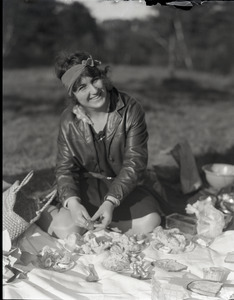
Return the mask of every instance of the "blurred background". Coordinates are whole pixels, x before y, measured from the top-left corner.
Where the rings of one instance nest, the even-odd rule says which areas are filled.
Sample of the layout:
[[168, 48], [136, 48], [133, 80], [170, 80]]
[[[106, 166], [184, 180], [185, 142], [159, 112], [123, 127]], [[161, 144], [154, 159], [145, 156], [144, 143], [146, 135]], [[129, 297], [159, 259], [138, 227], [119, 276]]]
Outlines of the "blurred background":
[[116, 87], [127, 92], [138, 99], [145, 109], [149, 135], [149, 167], [157, 163], [159, 152], [174, 145], [182, 138], [187, 139], [196, 158], [199, 167], [204, 163], [221, 162], [234, 164], [234, 39], [233, 35], [234, 25], [234, 1], [208, 1], [187, 11], [160, 5], [146, 6], [145, 1], [83, 0], [76, 1], [66, 0], [3, 0], [3, 179], [10, 182], [23, 177], [30, 169], [35, 171], [35, 189], [42, 189], [52, 182], [54, 178], [53, 172], [56, 161], [56, 146], [59, 117], [69, 100], [59, 80], [55, 77], [53, 65], [55, 56], [61, 51], [85, 50], [103, 62], [103, 66], [107, 65], [111, 66], [111, 79]]

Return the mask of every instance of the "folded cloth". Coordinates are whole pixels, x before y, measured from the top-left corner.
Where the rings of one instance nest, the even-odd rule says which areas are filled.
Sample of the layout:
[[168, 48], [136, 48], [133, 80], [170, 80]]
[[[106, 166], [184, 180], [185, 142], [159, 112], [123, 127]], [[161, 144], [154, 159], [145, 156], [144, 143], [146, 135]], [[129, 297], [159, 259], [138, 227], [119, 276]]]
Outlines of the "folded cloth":
[[182, 140], [170, 151], [172, 155], [177, 162], [179, 166], [180, 172], [180, 180], [181, 188], [183, 193], [186, 194], [193, 192], [197, 190], [202, 186], [202, 182], [199, 174], [195, 159], [192, 153], [189, 143], [185, 140]]
[[202, 181], [200, 177], [196, 162], [189, 144], [186, 139], [182, 139], [173, 147], [159, 153], [157, 158], [157, 162], [153, 167], [154, 176], [155, 178], [153, 188], [161, 197], [161, 204], [163, 212], [167, 215], [174, 212], [185, 213], [185, 207], [188, 200], [194, 197], [197, 201], [202, 185]]
[[184, 194], [188, 194], [193, 192], [199, 189], [202, 185], [202, 181], [199, 174], [195, 159], [190, 146], [187, 140], [182, 139], [173, 147], [160, 152], [157, 158], [157, 163], [153, 167], [157, 175], [159, 180], [160, 180], [167, 185], [171, 185], [175, 189], [179, 190]]

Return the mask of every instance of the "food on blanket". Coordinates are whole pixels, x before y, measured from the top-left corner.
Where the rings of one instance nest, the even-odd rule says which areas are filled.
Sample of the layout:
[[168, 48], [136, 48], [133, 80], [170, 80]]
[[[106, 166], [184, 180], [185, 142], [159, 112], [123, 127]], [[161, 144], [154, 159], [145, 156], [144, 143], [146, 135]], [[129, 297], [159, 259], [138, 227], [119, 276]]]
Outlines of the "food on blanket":
[[215, 208], [214, 203], [216, 201], [214, 196], [209, 196], [204, 199], [200, 199], [193, 204], [188, 204], [186, 207], [186, 212], [189, 214], [194, 214], [197, 218], [197, 234], [206, 238], [210, 238], [213, 239], [220, 235], [222, 233], [225, 226], [225, 215], [219, 210]]
[[51, 248], [48, 246], [44, 246], [40, 252], [38, 256], [39, 260], [39, 263], [42, 268], [51, 269], [55, 270], [56, 271], [65, 271], [69, 269], [74, 266], [75, 262], [74, 262], [70, 253], [66, 251], [67, 252], [63, 252], [53, 248]]
[[85, 226], [86, 229], [91, 231], [94, 230], [94, 223], [96, 223], [90, 220], [88, 220], [87, 223], [86, 228]]
[[112, 241], [112, 238], [108, 236], [100, 236], [95, 238], [97, 243], [101, 243], [110, 242]]
[[154, 262], [152, 262], [152, 265], [160, 268], [165, 270], [169, 272], [177, 272], [188, 269], [187, 268], [187, 266], [180, 263], [175, 260], [169, 259], [161, 259]]
[[77, 233], [73, 233], [68, 236], [64, 241], [64, 248], [69, 251], [77, 253], [82, 255], [87, 254], [99, 254], [107, 250], [111, 250], [111, 252], [121, 253], [126, 252], [138, 253], [142, 251], [148, 245], [145, 238], [147, 236], [141, 235], [135, 235], [129, 236], [122, 234], [114, 232], [108, 232], [104, 231], [104, 232], [101, 236], [100, 233], [88, 232], [82, 236]]
[[203, 268], [203, 278], [206, 279], [214, 281], [224, 281], [227, 277], [229, 273], [229, 270], [225, 268], [219, 267], [211, 267], [209, 268]]
[[68, 264], [66, 264], [58, 263], [53, 266], [53, 270], [60, 272], [64, 272], [69, 270], [73, 268], [75, 264], [75, 263], [76, 262], [72, 261]]
[[154, 271], [153, 273], [151, 268], [150, 270], [150, 265], [148, 266], [144, 263], [146, 262], [142, 260], [140, 264], [137, 262], [132, 263], [130, 266], [132, 270], [132, 272], [131, 277], [139, 279], [144, 279], [142, 280], [150, 279], [152, 278], [152, 274], [154, 274]]
[[19, 278], [20, 279], [26, 279], [27, 277], [27, 272], [25, 272], [22, 270], [21, 270], [18, 268], [13, 267], [9, 265], [4, 266], [9, 270], [9, 273], [5, 274], [7, 279], [6, 278], [6, 283], [10, 283], [14, 281], [14, 280]]
[[234, 252], [231, 252], [227, 253], [227, 254], [224, 261], [227, 263], [234, 263]]
[[112, 245], [110, 249], [111, 252], [116, 252], [120, 253], [124, 252], [129, 253], [139, 253], [145, 249], [148, 245], [146, 242], [146, 240], [142, 240], [139, 242], [137, 238], [137, 235], [128, 236], [124, 234], [123, 235], [119, 234], [120, 235], [115, 235], [112, 240]]
[[206, 280], [196, 280], [198, 281], [194, 281], [188, 284], [187, 288], [191, 291], [195, 293], [196, 293], [207, 296], [215, 297], [218, 293], [222, 287], [222, 283], [214, 281]]
[[66, 250], [80, 254], [99, 254], [109, 248], [111, 244], [111, 238], [107, 236], [97, 236], [93, 233], [87, 232], [86, 234], [82, 236], [77, 233], [73, 233], [68, 236], [64, 241], [64, 247]]
[[36, 254], [33, 254], [26, 251], [22, 251], [22, 253], [20, 257], [20, 262], [22, 262], [25, 266], [29, 264], [30, 263], [36, 263], [38, 260], [38, 258]]
[[123, 246], [122, 248], [121, 245], [115, 244], [112, 246], [111, 245], [110, 251], [111, 253], [120, 254], [124, 252]]
[[130, 266], [130, 261], [128, 255], [125, 253], [111, 253], [110, 251], [110, 255], [102, 262], [103, 266], [108, 270], [119, 272], [126, 271], [124, 270], [129, 270]]
[[234, 212], [234, 192], [230, 193], [225, 193], [218, 195], [218, 207], [221, 209], [223, 213], [228, 214], [233, 214]]
[[132, 272], [131, 277], [138, 279], [142, 278], [141, 277], [141, 274], [139, 272], [137, 267], [133, 269], [133, 274]]
[[89, 275], [86, 277], [86, 281], [91, 282], [95, 282], [99, 280], [99, 277], [97, 273], [93, 264], [89, 264], [88, 267], [89, 271]]
[[197, 235], [193, 237], [193, 242], [203, 247], [207, 247], [213, 242], [213, 238], [206, 237], [198, 235]]
[[172, 284], [168, 278], [161, 278], [156, 274], [154, 275], [152, 279], [152, 288], [151, 299], [154, 300], [172, 300], [193, 299], [195, 300], [195, 298], [189, 298], [189, 293], [187, 289], [186, 289], [181, 285], [173, 283]]
[[66, 249], [70, 251], [74, 251], [75, 250], [77, 245], [78, 245], [80, 240], [81, 240], [81, 235], [78, 233], [72, 233], [70, 234], [69, 234], [65, 240], [65, 245], [64, 245]]
[[196, 230], [197, 220], [195, 216], [194, 215], [190, 216], [191, 215], [185, 215], [177, 213], [173, 213], [167, 216], [166, 217], [166, 223], [165, 225], [167, 229], [173, 228], [177, 228], [180, 229], [181, 232], [193, 235], [196, 234]]
[[143, 242], [139, 244], [135, 236], [131, 236], [129, 237], [125, 235], [115, 235], [112, 241], [112, 245], [109, 251], [109, 255], [102, 263], [105, 268], [112, 271], [121, 272], [130, 272], [131, 276], [138, 279], [148, 279], [152, 277], [152, 273], [153, 267], [150, 262], [144, 260], [144, 255], [142, 252], [145, 246]]
[[177, 228], [169, 229], [164, 229], [160, 226], [159, 226], [154, 229], [154, 230], [152, 234], [153, 241], [151, 243], [153, 249], [159, 250], [165, 253], [170, 253], [175, 254], [190, 251], [194, 248], [194, 245], [192, 241], [184, 234]]

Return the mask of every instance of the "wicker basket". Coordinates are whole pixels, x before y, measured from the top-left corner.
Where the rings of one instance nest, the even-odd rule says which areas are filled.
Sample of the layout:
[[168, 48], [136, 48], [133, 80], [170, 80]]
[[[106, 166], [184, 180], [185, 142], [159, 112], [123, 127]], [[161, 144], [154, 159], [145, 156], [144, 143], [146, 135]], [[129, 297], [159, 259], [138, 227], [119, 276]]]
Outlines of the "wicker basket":
[[38, 220], [42, 212], [52, 201], [55, 197], [57, 193], [57, 189], [54, 189], [47, 195], [41, 200], [40, 199], [31, 197], [31, 198], [27, 197], [21, 190], [22, 187], [28, 183], [33, 175], [33, 171], [31, 171], [23, 180], [20, 185], [18, 180], [5, 191], [3, 193], [3, 230], [8, 230], [9, 234], [12, 241], [19, 237], [31, 224]]

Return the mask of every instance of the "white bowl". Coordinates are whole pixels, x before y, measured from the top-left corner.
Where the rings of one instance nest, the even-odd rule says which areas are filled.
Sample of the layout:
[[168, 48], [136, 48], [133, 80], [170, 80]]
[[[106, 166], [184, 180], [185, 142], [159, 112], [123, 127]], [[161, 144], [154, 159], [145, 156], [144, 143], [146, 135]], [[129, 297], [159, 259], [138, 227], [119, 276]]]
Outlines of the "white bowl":
[[218, 190], [219, 190], [230, 185], [234, 184], [234, 165], [226, 164], [217, 163], [213, 164], [203, 165], [202, 169], [205, 173], [207, 182], [211, 185], [210, 186]]

